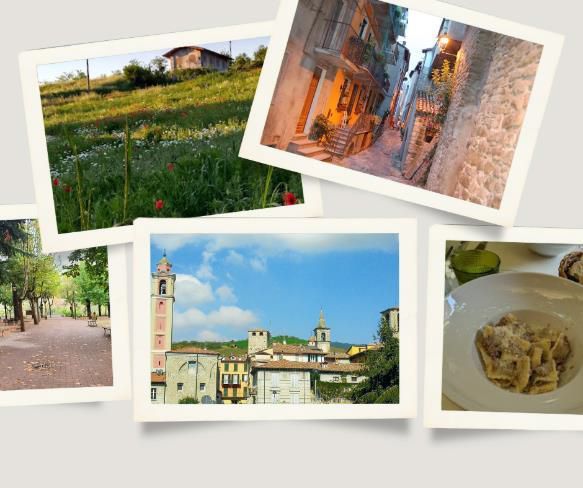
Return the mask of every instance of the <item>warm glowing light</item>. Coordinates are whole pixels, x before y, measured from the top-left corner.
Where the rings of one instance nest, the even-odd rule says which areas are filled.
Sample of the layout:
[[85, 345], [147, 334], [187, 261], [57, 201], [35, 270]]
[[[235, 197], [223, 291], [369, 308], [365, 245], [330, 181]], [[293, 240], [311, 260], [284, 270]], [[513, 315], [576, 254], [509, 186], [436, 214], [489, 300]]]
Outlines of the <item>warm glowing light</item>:
[[444, 35], [439, 38], [439, 45], [441, 50], [445, 49], [447, 47], [449, 40], [449, 38], [448, 37]]

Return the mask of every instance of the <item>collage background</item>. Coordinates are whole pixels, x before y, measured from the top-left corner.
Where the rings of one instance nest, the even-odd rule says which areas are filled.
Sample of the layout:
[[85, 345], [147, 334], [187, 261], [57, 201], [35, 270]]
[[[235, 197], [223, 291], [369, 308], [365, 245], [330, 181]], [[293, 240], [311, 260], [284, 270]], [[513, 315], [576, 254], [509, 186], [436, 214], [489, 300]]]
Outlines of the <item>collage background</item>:
[[[542, 486], [557, 482], [557, 468], [563, 480], [580, 475], [581, 432], [429, 431], [422, 426], [422, 377], [424, 368], [427, 241], [429, 225], [476, 223], [471, 220], [322, 181], [325, 217], [415, 217], [419, 219], [418, 352], [419, 417], [415, 420], [234, 423], [174, 423], [143, 425], [133, 423], [131, 402], [3, 408], [0, 416], [2, 483], [11, 486], [58, 483], [62, 486], [103, 486], [106, 481], [135, 486], [169, 486], [197, 481], [218, 484], [297, 486], [360, 486], [384, 484], [402, 486], [421, 485], [491, 487], [494, 478], [504, 479], [504, 484]], [[211, 2], [123, 2], [107, 0], [83, 6], [77, 2], [58, 0], [42, 3], [26, 0], [10, 4], [0, 36], [5, 53], [0, 85], [0, 139], [2, 143], [0, 204], [34, 203], [25, 121], [22, 106], [17, 54], [23, 50], [274, 19], [279, 3], [272, 0], [215, 0]], [[581, 206], [582, 158], [581, 154], [583, 98], [579, 87], [582, 72], [580, 50], [583, 43], [583, 31], [580, 26], [583, 7], [568, 0], [549, 2], [526, 0], [464, 0], [451, 3], [566, 35], [563, 51], [516, 221], [517, 226], [583, 228]], [[544, 452], [546, 469], [529, 469], [534, 458]], [[495, 455], [496, 465], [484, 473], [484, 463]]]

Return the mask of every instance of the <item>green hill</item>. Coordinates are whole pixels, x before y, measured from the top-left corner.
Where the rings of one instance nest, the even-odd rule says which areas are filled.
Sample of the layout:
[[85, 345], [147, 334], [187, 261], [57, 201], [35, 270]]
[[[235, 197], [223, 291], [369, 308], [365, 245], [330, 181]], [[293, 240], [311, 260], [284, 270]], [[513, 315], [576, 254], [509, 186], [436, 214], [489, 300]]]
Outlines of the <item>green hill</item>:
[[40, 88], [58, 229], [61, 233], [131, 224], [137, 217], [191, 217], [282, 205], [283, 193], [289, 191], [302, 198], [301, 176], [238, 158], [239, 148], [261, 69], [249, 69], [241, 71], [217, 72], [198, 75], [194, 78], [145, 88], [135, 88], [121, 74], [91, 80], [91, 91], [85, 92], [86, 80], [43, 84]]
[[[247, 353], [248, 343], [246, 338], [241, 340], [234, 340], [226, 342], [198, 341], [182, 341], [173, 343], [173, 349], [178, 349], [190, 347], [206, 348], [206, 349], [217, 352], [223, 356], [241, 356]], [[271, 337], [270, 345], [274, 343], [284, 343], [284, 339], [287, 344], [307, 344], [307, 340], [292, 336], [282, 336], [280, 335]], [[334, 351], [344, 351], [352, 344], [336, 342], [331, 342], [331, 349]]]

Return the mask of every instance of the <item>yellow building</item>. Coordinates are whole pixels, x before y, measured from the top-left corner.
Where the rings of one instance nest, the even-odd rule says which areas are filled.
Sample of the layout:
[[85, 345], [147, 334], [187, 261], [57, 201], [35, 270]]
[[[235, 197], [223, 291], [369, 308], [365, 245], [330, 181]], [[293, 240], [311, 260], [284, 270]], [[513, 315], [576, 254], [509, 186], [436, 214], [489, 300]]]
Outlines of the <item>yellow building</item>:
[[249, 395], [249, 362], [247, 356], [239, 357], [232, 356], [228, 358], [221, 358], [219, 361], [219, 388], [223, 404], [241, 404], [248, 403]]
[[374, 350], [378, 350], [382, 345], [374, 343], [372, 344], [357, 345], [353, 345], [347, 349], [346, 353], [349, 357], [351, 363], [356, 363], [363, 362], [366, 355], [368, 351]]
[[[377, 0], [322, 0], [317, 10], [311, 1], [300, 0], [290, 35], [282, 68], [271, 105], [261, 143], [325, 161], [329, 161], [359, 152], [372, 144], [382, 128], [383, 119], [390, 114], [378, 112], [386, 98], [391, 99], [394, 91], [399, 91], [402, 78], [391, 80], [389, 66], [395, 64], [398, 53], [397, 36], [403, 34], [408, 10]], [[332, 130], [319, 146], [315, 140], [313, 129], [324, 118]]]

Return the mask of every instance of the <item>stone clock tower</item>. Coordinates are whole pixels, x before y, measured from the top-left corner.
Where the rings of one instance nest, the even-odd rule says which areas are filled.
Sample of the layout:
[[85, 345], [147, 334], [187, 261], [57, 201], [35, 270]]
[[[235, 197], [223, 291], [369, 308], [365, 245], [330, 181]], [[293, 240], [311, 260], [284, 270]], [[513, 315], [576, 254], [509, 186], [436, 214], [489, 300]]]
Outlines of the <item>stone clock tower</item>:
[[315, 343], [316, 347], [320, 349], [326, 353], [330, 353], [331, 343], [331, 329], [327, 326], [323, 310], [321, 310], [319, 319], [318, 324], [314, 329]]
[[156, 272], [153, 272], [151, 276], [151, 335], [152, 361], [151, 368], [153, 372], [161, 371], [165, 371], [166, 352], [171, 350], [172, 344], [173, 311], [174, 303], [174, 288], [176, 275], [171, 273], [172, 265], [166, 257], [165, 250], [163, 256], [157, 264]]

